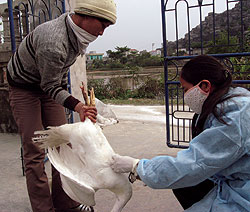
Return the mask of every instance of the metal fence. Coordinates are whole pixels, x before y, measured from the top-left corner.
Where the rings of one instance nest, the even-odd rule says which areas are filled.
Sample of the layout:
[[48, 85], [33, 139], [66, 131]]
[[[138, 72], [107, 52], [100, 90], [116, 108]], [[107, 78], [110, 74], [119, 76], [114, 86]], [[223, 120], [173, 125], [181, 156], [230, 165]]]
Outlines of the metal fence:
[[12, 49], [13, 53], [16, 49], [16, 43], [21, 41], [25, 36], [37, 26], [42, 23], [55, 18], [59, 16], [65, 12], [65, 2], [62, 0], [29, 0], [15, 1], [15, 5], [13, 5], [12, 0], [8, 0], [9, 24], [10, 22], [11, 41]]
[[184, 94], [182, 88], [180, 90], [179, 73], [183, 65], [189, 60], [197, 55], [206, 54], [213, 56], [220, 60], [231, 72], [233, 76], [233, 83], [243, 86], [250, 89], [250, 10], [250, 2], [246, 0], [228, 0], [224, 1], [218, 0], [161, 0], [164, 61], [165, 91], [166, 111], [166, 142], [169, 147], [187, 148], [191, 139], [191, 128], [193, 113], [184, 102]]

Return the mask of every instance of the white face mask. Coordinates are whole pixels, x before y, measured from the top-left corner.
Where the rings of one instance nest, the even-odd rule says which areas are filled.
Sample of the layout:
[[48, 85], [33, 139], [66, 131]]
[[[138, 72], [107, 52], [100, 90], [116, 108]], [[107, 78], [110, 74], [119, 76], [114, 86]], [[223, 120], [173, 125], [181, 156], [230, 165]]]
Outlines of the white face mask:
[[196, 85], [188, 90], [184, 95], [184, 101], [190, 108], [192, 110], [196, 113], [199, 114], [201, 114], [202, 110], [202, 107], [209, 94], [209, 92], [207, 93], [200, 88], [199, 86], [202, 81]]
[[85, 54], [87, 48], [89, 44], [90, 43], [97, 39], [97, 36], [95, 36], [89, 33], [83, 29], [77, 26], [73, 21], [70, 16], [72, 14], [68, 14], [68, 18], [69, 24], [71, 28], [76, 36], [78, 41], [80, 52], [81, 54]]

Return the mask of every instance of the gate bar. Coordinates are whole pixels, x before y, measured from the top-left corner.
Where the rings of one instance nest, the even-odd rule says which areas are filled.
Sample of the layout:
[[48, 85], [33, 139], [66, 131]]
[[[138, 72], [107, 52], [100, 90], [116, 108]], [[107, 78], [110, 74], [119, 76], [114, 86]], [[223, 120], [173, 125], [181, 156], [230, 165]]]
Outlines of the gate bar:
[[[244, 52], [240, 53], [231, 53], [215, 54], [208, 54], [209, 56], [218, 57], [231, 57], [246, 56], [250, 56], [250, 52]], [[195, 57], [198, 55], [186, 56], [166, 56], [166, 58], [164, 54], [164, 59], [171, 60], [177, 60], [190, 59]]]
[[[161, 0], [162, 18], [162, 24], [163, 42], [163, 46], [164, 58], [167, 58], [167, 53], [166, 36], [166, 30], [165, 11], [165, 7], [164, 0]], [[164, 78], [165, 96], [165, 104], [168, 105], [169, 105], [169, 100], [168, 95], [169, 97], [168, 84], [168, 75], [167, 71], [168, 69], [168, 65], [167, 60], [164, 59]], [[171, 146], [170, 141], [170, 124], [169, 117], [170, 116], [166, 115], [166, 127], [167, 141], [167, 145]], [[165, 107], [166, 113], [167, 114], [169, 114], [169, 107]]]
[[14, 25], [13, 11], [12, 0], [8, 0], [8, 8], [9, 18], [10, 28], [11, 44], [12, 53], [14, 53], [16, 50], [15, 36]]

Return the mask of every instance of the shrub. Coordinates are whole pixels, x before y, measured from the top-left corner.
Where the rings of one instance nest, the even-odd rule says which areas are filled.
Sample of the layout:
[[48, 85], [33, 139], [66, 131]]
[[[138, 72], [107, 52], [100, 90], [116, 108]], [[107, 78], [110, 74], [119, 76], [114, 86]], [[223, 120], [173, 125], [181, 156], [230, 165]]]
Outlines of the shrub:
[[88, 81], [88, 86], [89, 88], [93, 87], [95, 91], [95, 95], [98, 99], [102, 100], [103, 99], [109, 98], [109, 96], [107, 90], [107, 84], [106, 86], [104, 80], [100, 79], [94, 80], [95, 79], [91, 79], [89, 80]]
[[140, 98], [155, 98], [160, 97], [164, 95], [164, 83], [163, 85], [159, 79], [150, 78], [146, 78], [148, 79], [137, 89], [139, 99]]
[[96, 97], [101, 100], [106, 99], [118, 99], [139, 98], [144, 98], [159, 99], [164, 98], [165, 92], [164, 82], [163, 75], [162, 75], [160, 79], [151, 78], [149, 77], [143, 82], [141, 84], [139, 88], [132, 90], [123, 88], [122, 83], [123, 85], [123, 78], [119, 77], [113, 78], [111, 78], [106, 84], [104, 80], [94, 80], [92, 79], [88, 81], [88, 85], [90, 89], [90, 87], [94, 87]]

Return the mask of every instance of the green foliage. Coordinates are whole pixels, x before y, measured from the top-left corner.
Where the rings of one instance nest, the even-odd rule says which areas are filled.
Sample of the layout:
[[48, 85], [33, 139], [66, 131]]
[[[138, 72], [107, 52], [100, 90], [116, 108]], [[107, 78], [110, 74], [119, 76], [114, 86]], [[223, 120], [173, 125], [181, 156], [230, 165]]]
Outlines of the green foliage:
[[126, 46], [124, 47], [118, 47], [114, 48], [116, 49], [116, 52], [114, 52], [110, 50], [109, 50], [106, 52], [108, 56], [111, 60], [111, 61], [115, 61], [120, 63], [122, 64], [126, 64], [128, 59], [127, 56], [127, 52], [131, 49]]
[[130, 67], [135, 66], [145, 67], [148, 66], [162, 66], [163, 64], [163, 58], [162, 58], [158, 56], [151, 56], [149, 52], [143, 52], [139, 54], [138, 53], [137, 51], [131, 51], [129, 50], [131, 49], [126, 46], [124, 47], [115, 47], [116, 51], [112, 51], [110, 50], [106, 51], [108, 58], [106, 61], [100, 60], [95, 60], [87, 65], [87, 69], [90, 70], [95, 70], [99, 69], [100, 70], [117, 69], [119, 68], [127, 70], [127, 67], [130, 66]]
[[[233, 73], [234, 71], [233, 78], [235, 80], [250, 80], [250, 58], [248, 57], [234, 57], [230, 58], [230, 60], [232, 63], [234, 68]], [[245, 37], [244, 46], [244, 50], [245, 52], [249, 52], [250, 50], [250, 31], [249, 29]]]
[[88, 81], [88, 86], [89, 88], [93, 87], [95, 91], [95, 95], [98, 99], [102, 100], [103, 99], [108, 99], [110, 97], [108, 93], [107, 94], [108, 87], [105, 83], [103, 79], [91, 79], [89, 80]]
[[138, 64], [139, 64], [143, 67], [150, 66], [162, 66], [163, 64], [163, 59], [161, 57], [155, 56], [151, 56], [151, 57], [143, 59], [143, 61], [141, 58], [137, 58], [139, 59]]
[[122, 86], [122, 78], [120, 77], [116, 77], [118, 78], [111, 78], [109, 81], [108, 86], [107, 84], [108, 88], [109, 98], [114, 98], [118, 99], [120, 98], [122, 99], [127, 98], [127, 90], [125, 90]]
[[234, 68], [233, 73], [233, 79], [236, 80], [250, 80], [250, 61], [248, 57], [241, 57], [237, 58], [235, 57], [230, 58], [230, 59], [232, 63]]
[[208, 50], [205, 52], [208, 54], [228, 53], [234, 53], [239, 52], [239, 38], [238, 40], [237, 36], [228, 36], [226, 32], [221, 32], [217, 38], [216, 37], [215, 46], [213, 42], [214, 41], [209, 41], [205, 46], [205, 47], [208, 46]]
[[164, 85], [162, 85], [161, 81], [157, 79], [151, 78], [147, 78], [147, 80], [138, 88], [137, 92], [138, 98], [150, 98], [154, 99], [161, 96], [164, 96]]
[[91, 64], [88, 65], [87, 69], [103, 69], [105, 67], [105, 63], [101, 60], [97, 59], [94, 59]]
[[250, 52], [250, 29], [248, 29], [248, 31], [245, 37], [245, 41], [244, 50], [246, 52]]
[[160, 99], [152, 99], [144, 98], [146, 99], [139, 98], [141, 99], [135, 98], [131, 98], [127, 99], [106, 99], [102, 101], [106, 104], [110, 104], [127, 105], [129, 104], [134, 105], [165, 105], [165, 100], [164, 98]]
[[128, 91], [124, 89], [121, 85], [122, 85], [122, 78], [120, 77], [116, 77], [118, 78], [111, 78], [108, 83], [104, 83], [106, 82], [103, 80], [96, 80], [92, 79], [88, 81], [88, 86], [89, 88], [93, 87], [95, 91], [95, 96], [99, 99], [101, 100], [106, 99], [126, 99], [128, 94], [127, 93]]
[[106, 67], [106, 68], [111, 69], [121, 69], [125, 67], [124, 65], [119, 62], [111, 62], [113, 63], [108, 63]]
[[201, 43], [199, 42], [194, 42], [191, 44], [191, 48], [201, 48]]
[[163, 99], [165, 94], [164, 87], [164, 79], [162, 79], [163, 75], [158, 79], [156, 79], [148, 77], [144, 82], [142, 82], [138, 88], [130, 90], [131, 89], [124, 89], [122, 85], [123, 83], [123, 78], [119, 77], [113, 78], [111, 78], [106, 84], [104, 80], [94, 80], [92, 79], [88, 81], [88, 85], [90, 89], [92, 86], [95, 90], [95, 94], [97, 98], [101, 100], [106, 99], [119, 99], [138, 98], [142, 98]]
[[128, 64], [133, 65], [144, 67], [157, 66], [162, 66], [163, 64], [163, 58], [162, 58], [158, 56], [151, 56], [150, 53], [146, 52], [142, 52], [144, 53], [138, 54], [133, 56], [133, 58], [129, 57]]

